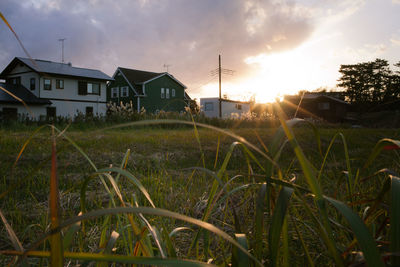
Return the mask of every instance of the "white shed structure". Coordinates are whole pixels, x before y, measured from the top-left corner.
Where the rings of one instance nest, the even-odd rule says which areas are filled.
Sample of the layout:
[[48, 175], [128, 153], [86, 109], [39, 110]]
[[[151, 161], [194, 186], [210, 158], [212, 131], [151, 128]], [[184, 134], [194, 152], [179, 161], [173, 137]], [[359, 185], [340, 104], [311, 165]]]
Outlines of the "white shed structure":
[[[244, 114], [250, 112], [250, 102], [238, 101], [226, 99], [221, 99], [221, 112], [222, 118], [239, 118]], [[219, 117], [219, 100], [218, 96], [213, 98], [200, 98], [200, 104], [201, 110], [205, 116], [210, 117]]]

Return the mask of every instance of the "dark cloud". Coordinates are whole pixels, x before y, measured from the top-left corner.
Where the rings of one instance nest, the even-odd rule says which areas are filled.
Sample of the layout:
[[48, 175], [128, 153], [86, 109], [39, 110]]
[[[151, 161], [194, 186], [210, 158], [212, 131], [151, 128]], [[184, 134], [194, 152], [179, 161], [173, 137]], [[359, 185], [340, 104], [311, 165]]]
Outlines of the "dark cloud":
[[[20, 3], [20, 1], [2, 0], [0, 4], [0, 10], [13, 26], [27, 49], [34, 58], [60, 60], [61, 52], [59, 38], [68, 38], [65, 42], [65, 59], [76, 66], [98, 68], [111, 75], [118, 66], [156, 71], [164, 71], [163, 64], [171, 64], [170, 71], [180, 80], [190, 87], [195, 88], [209, 79], [209, 71], [217, 67], [217, 54], [222, 54], [224, 67], [235, 70], [238, 77], [245, 75], [252, 70], [243, 62], [246, 57], [268, 52], [289, 49], [298, 45], [311, 35], [312, 27], [306, 17], [292, 10], [290, 4], [280, 5], [273, 1], [213, 0], [153, 0], [131, 1], [127, 0], [109, 1], [43, 0]], [[0, 26], [0, 67], [4, 68], [14, 56], [24, 56], [23, 52], [3, 22]]]

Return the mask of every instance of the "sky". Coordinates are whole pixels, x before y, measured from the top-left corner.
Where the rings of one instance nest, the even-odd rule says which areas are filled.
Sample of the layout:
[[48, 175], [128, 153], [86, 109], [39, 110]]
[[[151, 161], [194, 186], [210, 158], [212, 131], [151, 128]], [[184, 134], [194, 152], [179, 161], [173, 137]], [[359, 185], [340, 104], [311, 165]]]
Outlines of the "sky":
[[[61, 62], [61, 38], [67, 38], [64, 42], [64, 62], [71, 62], [73, 66], [98, 69], [112, 77], [117, 67], [122, 67], [157, 72], [167, 71], [187, 86], [187, 93], [193, 98], [218, 96], [218, 75], [212, 75], [212, 71], [218, 68], [218, 54], [222, 59], [222, 68], [234, 71], [232, 75], [222, 74], [222, 94], [232, 99], [247, 100], [254, 97], [257, 102], [269, 102], [286, 94], [293, 94], [300, 90], [314, 90], [321, 88], [340, 90], [336, 86], [341, 64], [352, 64], [382, 58], [393, 64], [400, 61], [400, 0], [162, 0], [5, 0], [0, 0], [0, 10], [18, 35], [26, 49], [33, 58]], [[26, 55], [5, 23], [0, 23], [0, 70], [4, 69], [14, 57]]]

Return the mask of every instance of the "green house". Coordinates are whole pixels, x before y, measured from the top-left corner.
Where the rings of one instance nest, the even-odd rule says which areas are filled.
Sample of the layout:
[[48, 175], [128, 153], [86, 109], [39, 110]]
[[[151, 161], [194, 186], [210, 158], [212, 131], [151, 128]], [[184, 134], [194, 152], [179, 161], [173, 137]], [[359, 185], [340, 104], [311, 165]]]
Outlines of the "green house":
[[137, 70], [118, 67], [113, 76], [114, 80], [109, 83], [107, 87], [107, 101], [108, 103], [112, 102], [117, 104], [121, 103], [132, 103], [134, 107], [138, 112], [143, 108], [148, 112], [153, 113], [161, 111], [172, 111], [179, 112], [184, 111], [190, 99], [186, 92], [185, 93], [186, 86], [179, 81], [172, 75], [166, 72], [159, 73]]

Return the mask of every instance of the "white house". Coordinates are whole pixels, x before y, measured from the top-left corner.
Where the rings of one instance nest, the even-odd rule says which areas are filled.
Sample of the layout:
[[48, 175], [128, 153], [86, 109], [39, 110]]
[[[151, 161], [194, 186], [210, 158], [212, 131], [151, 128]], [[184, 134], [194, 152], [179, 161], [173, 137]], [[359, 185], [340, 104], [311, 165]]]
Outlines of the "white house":
[[27, 109], [19, 100], [0, 89], [0, 112], [7, 116], [15, 117], [19, 114], [25, 114], [38, 119], [45, 116], [49, 117], [62, 116], [71, 118], [79, 112], [83, 114], [96, 114], [100, 115], [106, 113], [106, 82], [114, 79], [98, 70], [74, 67], [70, 64], [60, 63], [42, 60], [34, 60], [26, 58], [16, 57], [9, 64], [0, 74], [0, 79], [4, 79], [6, 83], [0, 83], [0, 86], [13, 94], [26, 103]]
[[[237, 101], [233, 100], [225, 99], [221, 99], [221, 112], [222, 118], [236, 118], [241, 116], [246, 113], [250, 112], [250, 102]], [[219, 100], [218, 96], [213, 98], [201, 98], [200, 103], [201, 111], [204, 112], [205, 116], [210, 117], [219, 117]]]

